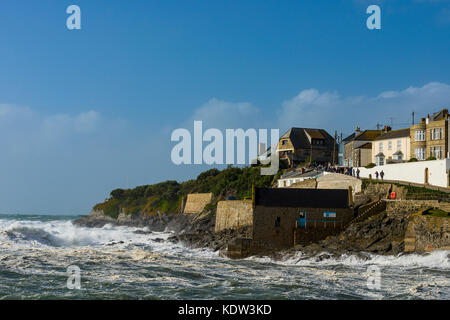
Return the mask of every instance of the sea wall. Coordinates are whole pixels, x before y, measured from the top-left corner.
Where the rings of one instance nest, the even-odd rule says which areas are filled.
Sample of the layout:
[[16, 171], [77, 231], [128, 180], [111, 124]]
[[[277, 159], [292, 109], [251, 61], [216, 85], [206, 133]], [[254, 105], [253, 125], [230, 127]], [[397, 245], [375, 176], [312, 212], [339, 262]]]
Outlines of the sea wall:
[[187, 197], [186, 203], [184, 209], [184, 214], [196, 214], [201, 213], [207, 204], [211, 202], [213, 195], [212, 193], [199, 193], [195, 194], [188, 194]]
[[225, 229], [236, 229], [244, 227], [253, 225], [253, 215], [252, 200], [229, 200], [227, 201], [222, 201], [218, 202], [217, 207], [216, 214], [215, 233]]
[[450, 235], [448, 226], [450, 221], [450, 218], [427, 216], [423, 216], [421, 211], [411, 216], [410, 219], [405, 236], [405, 245], [404, 252], [424, 251], [445, 250], [450, 250]]
[[386, 207], [388, 215], [391, 214], [396, 214], [400, 213], [409, 214], [417, 212], [424, 209], [431, 208], [438, 208], [447, 211], [446, 209], [450, 204], [450, 203], [439, 202], [438, 200], [386, 200], [387, 207]]

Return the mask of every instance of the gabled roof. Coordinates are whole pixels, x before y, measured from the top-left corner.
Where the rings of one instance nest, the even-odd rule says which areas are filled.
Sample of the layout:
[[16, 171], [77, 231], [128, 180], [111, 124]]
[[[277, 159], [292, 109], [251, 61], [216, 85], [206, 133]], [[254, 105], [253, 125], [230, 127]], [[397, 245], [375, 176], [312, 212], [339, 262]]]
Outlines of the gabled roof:
[[355, 148], [356, 149], [372, 149], [372, 143], [370, 142], [368, 142], [364, 144]]
[[378, 141], [379, 140], [383, 140], [400, 138], [409, 137], [410, 135], [410, 128], [406, 128], [406, 129], [393, 130], [386, 132], [388, 133], [384, 133], [375, 139]]
[[344, 139], [343, 140], [344, 144], [346, 144], [352, 141], [373, 141], [383, 132], [380, 130], [366, 130], [359, 132], [355, 132], [350, 135]]
[[373, 141], [383, 132], [380, 130], [365, 130], [356, 135], [356, 136], [354, 139], [354, 140], [359, 141]]
[[307, 128], [299, 128], [293, 127], [286, 132], [280, 139], [289, 138], [295, 149], [299, 149], [310, 148], [311, 144], [307, 136], [307, 133], [311, 138], [318, 139], [324, 139], [325, 141], [324, 145], [333, 145], [334, 140], [332, 136], [328, 134], [325, 130], [321, 129]]
[[356, 134], [354, 133], [353, 133], [344, 139], [343, 140], [344, 144], [345, 144], [353, 140], [354, 139]]
[[280, 177], [280, 179], [295, 178], [301, 178], [314, 177], [322, 174], [322, 172], [321, 171], [311, 170], [307, 171], [302, 174], [300, 170], [296, 170], [294, 171], [288, 172], [284, 174]]
[[286, 207], [309, 208], [349, 208], [349, 201], [348, 190], [344, 189], [308, 189], [286, 188], [255, 188], [255, 205], [270, 207]]
[[431, 117], [432, 121], [443, 120], [441, 119], [446, 119], [446, 117], [448, 113], [448, 109], [443, 109], [437, 112], [433, 113]]

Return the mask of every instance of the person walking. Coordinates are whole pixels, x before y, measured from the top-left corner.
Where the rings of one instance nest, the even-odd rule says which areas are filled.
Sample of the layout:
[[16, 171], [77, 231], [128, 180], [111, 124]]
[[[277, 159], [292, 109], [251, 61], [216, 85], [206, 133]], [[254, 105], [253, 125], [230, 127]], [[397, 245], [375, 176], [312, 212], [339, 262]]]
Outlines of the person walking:
[[360, 177], [360, 171], [358, 167], [356, 173], [357, 179], [361, 178]]
[[380, 173], [381, 180], [383, 180], [384, 174], [383, 169]]
[[375, 173], [375, 174], [377, 181], [378, 179], [379, 174], [377, 170]]

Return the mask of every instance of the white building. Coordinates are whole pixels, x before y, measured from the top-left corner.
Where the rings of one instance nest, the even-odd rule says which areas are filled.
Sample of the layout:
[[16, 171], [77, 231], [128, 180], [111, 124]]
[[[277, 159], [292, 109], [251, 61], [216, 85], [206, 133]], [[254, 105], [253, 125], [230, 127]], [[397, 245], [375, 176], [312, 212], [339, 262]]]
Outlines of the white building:
[[450, 187], [450, 160], [448, 157], [447, 159], [439, 160], [424, 161], [390, 164], [374, 167], [369, 169], [364, 167], [359, 167], [361, 178], [368, 178], [370, 174], [373, 180], [376, 178], [375, 173], [383, 171], [385, 180], [394, 180], [422, 184], [427, 184], [442, 187]]
[[304, 181], [304, 180], [316, 178], [322, 175], [323, 173], [324, 172], [313, 170], [302, 173], [298, 170], [294, 171], [288, 172], [284, 174], [277, 180], [278, 184], [278, 188], [289, 187], [293, 184], [296, 183]]

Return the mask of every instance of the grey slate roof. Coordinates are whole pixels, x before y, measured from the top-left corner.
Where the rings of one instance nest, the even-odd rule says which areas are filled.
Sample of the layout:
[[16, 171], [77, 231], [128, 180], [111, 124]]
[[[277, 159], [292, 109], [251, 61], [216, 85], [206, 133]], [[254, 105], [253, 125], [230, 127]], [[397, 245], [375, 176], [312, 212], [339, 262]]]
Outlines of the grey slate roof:
[[291, 141], [295, 149], [310, 149], [311, 145], [307, 136], [306, 131], [314, 138], [323, 138], [325, 142], [324, 141], [324, 146], [333, 146], [334, 138], [330, 135], [323, 129], [303, 128], [299, 128], [293, 127], [286, 132], [280, 139], [285, 138], [289, 138]]
[[286, 207], [309, 208], [349, 208], [349, 190], [343, 189], [308, 189], [286, 188], [255, 188], [255, 205], [270, 207]]
[[404, 128], [406, 129], [392, 130], [379, 136], [376, 140], [382, 140], [400, 138], [409, 137], [410, 135], [410, 128]]

